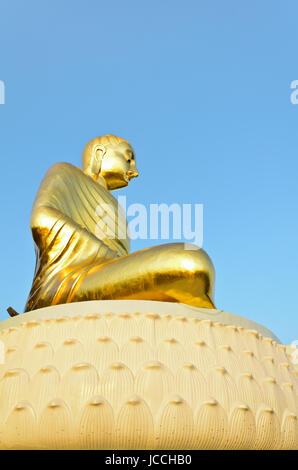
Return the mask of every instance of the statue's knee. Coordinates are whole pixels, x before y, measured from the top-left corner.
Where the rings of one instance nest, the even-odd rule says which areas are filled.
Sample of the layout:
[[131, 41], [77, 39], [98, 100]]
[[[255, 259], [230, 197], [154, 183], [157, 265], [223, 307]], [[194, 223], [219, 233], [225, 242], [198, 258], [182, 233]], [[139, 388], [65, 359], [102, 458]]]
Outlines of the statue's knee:
[[180, 255], [180, 260], [181, 266], [186, 275], [202, 277], [202, 273], [209, 278], [212, 283], [214, 276], [214, 269], [213, 264], [207, 253], [202, 249], [193, 244], [194, 249], [188, 250], [184, 249]]
[[[211, 282], [214, 277], [214, 268], [211, 260], [206, 252], [201, 248], [194, 244], [180, 243], [170, 243], [172, 244], [162, 245], [158, 247], [159, 254], [158, 259], [160, 263], [163, 259], [162, 265], [168, 265], [170, 260], [171, 267], [171, 271], [176, 273], [180, 272], [179, 276], [191, 277], [193, 279], [194, 276], [202, 276], [203, 274], [210, 278]], [[153, 248], [154, 252], [157, 248]]]

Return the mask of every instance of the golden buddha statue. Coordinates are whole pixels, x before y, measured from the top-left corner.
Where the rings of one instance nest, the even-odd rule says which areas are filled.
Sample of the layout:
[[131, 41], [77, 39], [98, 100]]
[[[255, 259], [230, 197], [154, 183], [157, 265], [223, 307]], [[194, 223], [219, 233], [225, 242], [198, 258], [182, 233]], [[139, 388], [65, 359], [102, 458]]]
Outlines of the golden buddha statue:
[[146, 249], [129, 255], [129, 236], [119, 236], [119, 232], [127, 234], [127, 224], [125, 218], [117, 216], [115, 221], [105, 213], [105, 224], [100, 224], [101, 214], [97, 207], [110, 207], [112, 212], [119, 209], [117, 201], [109, 191], [126, 186], [131, 179], [138, 176], [133, 148], [126, 140], [112, 135], [92, 139], [84, 149], [82, 159], [82, 169], [68, 163], [57, 163], [48, 170], [41, 184], [34, 203], [31, 216], [31, 228], [36, 250], [36, 265], [33, 283], [25, 309], [29, 311], [52, 305], [92, 300], [133, 299], [166, 301], [183, 303], [197, 307], [215, 308], [213, 303], [214, 267], [206, 252], [194, 245], [186, 250], [184, 243], [170, 243]]

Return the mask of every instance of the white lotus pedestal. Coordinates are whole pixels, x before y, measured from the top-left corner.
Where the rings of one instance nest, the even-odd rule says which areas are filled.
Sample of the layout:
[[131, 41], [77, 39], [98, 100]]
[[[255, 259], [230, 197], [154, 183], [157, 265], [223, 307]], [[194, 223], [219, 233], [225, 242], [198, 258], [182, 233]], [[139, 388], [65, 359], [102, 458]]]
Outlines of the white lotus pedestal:
[[298, 378], [285, 349], [269, 330], [244, 318], [217, 310], [196, 309], [185, 305], [150, 301], [92, 301], [45, 308], [3, 321], [0, 338], [5, 346], [5, 363], [1, 366], [0, 394], [1, 448], [26, 449], [242, 449], [298, 449]]

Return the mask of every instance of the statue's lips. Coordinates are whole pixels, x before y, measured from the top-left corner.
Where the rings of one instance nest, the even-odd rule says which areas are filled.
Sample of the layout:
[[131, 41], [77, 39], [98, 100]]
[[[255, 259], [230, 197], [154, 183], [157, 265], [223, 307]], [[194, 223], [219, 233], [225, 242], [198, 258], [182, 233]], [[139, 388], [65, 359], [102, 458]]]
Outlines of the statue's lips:
[[130, 181], [133, 178], [140, 176], [139, 175], [138, 171], [130, 170], [128, 170], [127, 174], [126, 174]]

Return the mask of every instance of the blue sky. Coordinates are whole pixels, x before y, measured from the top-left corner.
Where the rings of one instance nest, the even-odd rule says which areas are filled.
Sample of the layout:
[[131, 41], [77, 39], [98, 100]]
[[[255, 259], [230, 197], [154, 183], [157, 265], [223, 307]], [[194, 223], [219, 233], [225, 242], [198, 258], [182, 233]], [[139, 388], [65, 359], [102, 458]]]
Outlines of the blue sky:
[[[5, 105], [0, 105], [1, 221], [0, 319], [7, 318], [6, 308], [11, 305], [18, 311], [23, 311], [32, 280], [35, 260], [29, 224], [30, 210], [41, 179], [49, 166], [58, 161], [67, 161], [79, 166], [83, 146], [95, 136], [113, 133], [131, 141], [136, 151], [140, 177], [119, 194], [127, 194], [128, 202], [204, 204], [204, 248], [212, 258], [217, 272], [215, 300], [217, 307], [247, 317], [268, 327], [287, 344], [298, 338], [297, 284], [298, 280], [298, 211], [297, 156], [298, 106], [290, 102], [290, 83], [298, 78], [297, 57], [298, 32], [297, 25], [298, 1], [254, 0], [245, 3], [238, 0], [131, 1], [71, 0], [31, 1], [2, 0], [0, 10], [0, 80], [5, 82]], [[138, 240], [131, 243], [134, 251], [159, 242]]]

